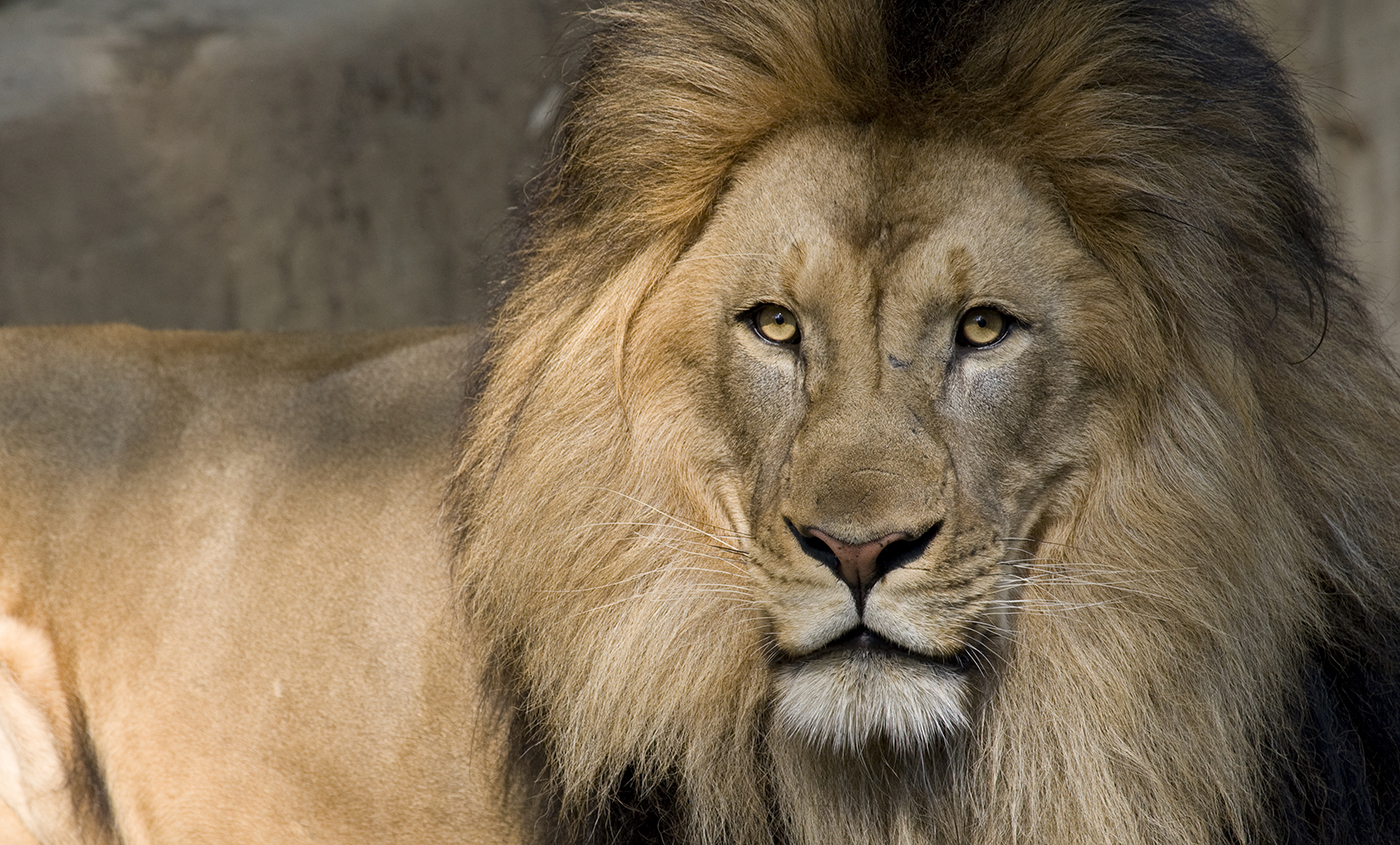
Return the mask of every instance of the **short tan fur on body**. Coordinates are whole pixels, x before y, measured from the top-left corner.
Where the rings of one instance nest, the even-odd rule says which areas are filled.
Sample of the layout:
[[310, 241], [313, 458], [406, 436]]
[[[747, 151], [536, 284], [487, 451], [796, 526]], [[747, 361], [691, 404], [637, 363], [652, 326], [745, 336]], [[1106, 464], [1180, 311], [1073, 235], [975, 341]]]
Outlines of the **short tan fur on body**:
[[465, 363], [478, 353], [474, 334], [437, 330], [343, 337], [155, 334], [118, 326], [87, 329], [8, 329], [0, 338], [0, 447], [4, 468], [0, 641], [1, 797], [40, 843], [511, 841], [496, 789], [477, 761], [494, 747], [471, 689], [477, 665], [452, 610], [440, 510]]
[[948, 3], [663, 0], [602, 10], [548, 170], [535, 185], [511, 293], [486, 338], [447, 329], [352, 337], [157, 335], [124, 328], [7, 331], [0, 339], [0, 727], [0, 827], [46, 843], [399, 842], [1004, 845], [1385, 842], [1400, 836], [1396, 570], [1400, 540], [1400, 391], [1354, 283], [1337, 261], [1291, 88], [1231, 4], [1209, 0], [976, 0]]

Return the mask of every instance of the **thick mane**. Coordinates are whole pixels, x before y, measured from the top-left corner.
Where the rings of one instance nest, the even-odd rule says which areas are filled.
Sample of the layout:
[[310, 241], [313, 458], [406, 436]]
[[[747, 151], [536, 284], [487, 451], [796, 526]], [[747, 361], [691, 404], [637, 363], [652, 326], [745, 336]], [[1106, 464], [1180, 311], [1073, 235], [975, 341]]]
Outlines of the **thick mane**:
[[[556, 156], [535, 191], [513, 294], [497, 318], [483, 391], [467, 430], [451, 505], [459, 521], [458, 582], [474, 633], [488, 643], [494, 674], [486, 679], [518, 744], [511, 768], [540, 817], [532, 822], [543, 841], [667, 838], [748, 843], [816, 837], [924, 842], [933, 828], [950, 841], [1175, 843], [1286, 838], [1289, 830], [1323, 830], [1340, 842], [1382, 829], [1400, 801], [1400, 786], [1374, 796], [1351, 778], [1363, 744], [1373, 772], [1400, 771], [1385, 696], [1394, 694], [1400, 525], [1400, 395], [1357, 285], [1341, 263], [1314, 176], [1312, 139], [1287, 76], [1264, 51], [1238, 6], [1213, 0], [971, 0], [965, 3], [789, 0], [623, 3], [595, 16], [596, 33], [558, 136]], [[706, 225], [734, 170], [779, 133], [802, 125], [874, 124], [991, 152], [1058, 207], [1082, 245], [1126, 291], [1147, 331], [1132, 361], [1109, 362], [1146, 397], [1134, 427], [1099, 445], [1098, 467], [1040, 556], [1071, 570], [1118, 575], [1120, 580], [1033, 584], [1027, 599], [1052, 612], [1030, 613], [972, 742], [954, 759], [889, 760], [899, 780], [800, 758], [767, 734], [764, 622], [745, 598], [740, 492], [727, 480], [723, 446], [695, 422], [708, 414], [633, 316]], [[797, 784], [823, 784], [822, 794], [796, 794]]]

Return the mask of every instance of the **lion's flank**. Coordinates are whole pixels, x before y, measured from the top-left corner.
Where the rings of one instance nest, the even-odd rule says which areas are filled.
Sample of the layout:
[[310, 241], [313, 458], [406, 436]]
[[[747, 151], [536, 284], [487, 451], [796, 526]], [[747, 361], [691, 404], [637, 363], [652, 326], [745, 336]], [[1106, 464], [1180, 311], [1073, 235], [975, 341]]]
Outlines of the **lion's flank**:
[[[592, 16], [595, 33], [559, 131], [554, 159], [534, 187], [512, 295], [497, 319], [484, 390], [467, 432], [452, 501], [459, 523], [458, 582], [475, 631], [490, 644], [494, 673], [484, 680], [518, 744], [508, 772], [522, 790], [541, 841], [1111, 843], [1381, 841], [1400, 834], [1400, 723], [1397, 684], [1400, 536], [1400, 392], [1356, 283], [1340, 260], [1292, 82], [1263, 48], [1242, 8], [1224, 0], [978, 0], [918, 3], [872, 0], [662, 0], [616, 5]], [[734, 448], [705, 423], [726, 413], [694, 387], [714, 365], [682, 329], [661, 337], [633, 320], [676, 276], [677, 263], [708, 227], [736, 172], [797, 128], [863, 126], [997, 159], [1060, 213], [1077, 242], [1134, 305], [1132, 355], [1085, 364], [1135, 404], [1102, 409], [1114, 418], [1041, 554], [1045, 565], [1129, 574], [1140, 589], [1127, 599], [1069, 583], [1048, 587], [1073, 613], [1028, 613], [968, 736], [930, 753], [819, 754], [772, 729], [768, 623], [751, 599], [745, 490], [732, 473]]]

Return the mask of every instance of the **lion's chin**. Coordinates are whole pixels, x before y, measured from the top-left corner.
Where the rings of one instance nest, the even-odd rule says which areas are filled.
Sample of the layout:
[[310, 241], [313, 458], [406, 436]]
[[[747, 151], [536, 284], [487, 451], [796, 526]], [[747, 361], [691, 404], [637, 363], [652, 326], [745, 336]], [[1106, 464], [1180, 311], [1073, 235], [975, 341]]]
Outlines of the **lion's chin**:
[[900, 648], [866, 642], [871, 638], [867, 634], [850, 642], [842, 641], [799, 660], [784, 663], [777, 668], [773, 717], [778, 730], [818, 746], [826, 746], [836, 751], [854, 750], [873, 742], [885, 742], [899, 750], [916, 751], [938, 745], [969, 727], [968, 702], [969, 678], [958, 660], [929, 660]]

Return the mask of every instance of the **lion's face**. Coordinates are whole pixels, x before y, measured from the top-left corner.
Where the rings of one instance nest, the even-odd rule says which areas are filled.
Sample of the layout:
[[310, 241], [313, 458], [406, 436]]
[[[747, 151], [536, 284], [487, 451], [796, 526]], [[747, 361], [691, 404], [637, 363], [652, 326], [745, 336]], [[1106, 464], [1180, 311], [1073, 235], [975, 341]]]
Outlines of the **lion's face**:
[[544, 786], [539, 815], [582, 841], [643, 830], [694, 843], [1174, 843], [1274, 840], [1299, 812], [1332, 824], [1331, 807], [1364, 828], [1373, 805], [1352, 804], [1352, 786], [1369, 778], [1347, 720], [1371, 721], [1369, 667], [1392, 682], [1396, 549], [1396, 387], [1313, 190], [1309, 139], [1284, 74], [1242, 27], [1235, 3], [1006, 0], [963, 6], [752, 0], [743, 4], [627, 3], [605, 14], [560, 128], [554, 162], [537, 184], [512, 294], [495, 320], [487, 368], [453, 484], [454, 570], [473, 632], [488, 644], [486, 681], [510, 729], [516, 782]]
[[661, 322], [666, 309], [704, 310], [712, 332], [675, 343], [714, 344], [684, 357], [717, 362], [701, 399], [727, 447], [755, 597], [772, 629], [775, 716], [781, 726], [820, 744], [847, 748], [881, 736], [899, 746], [921, 746], [964, 726], [1015, 625], [1018, 590], [1038, 546], [1093, 455], [1092, 434], [1113, 357], [1131, 355], [1129, 305], [1077, 243], [1064, 221], [1008, 168], [979, 153], [873, 138], [874, 132], [826, 129], [791, 136], [742, 168], [703, 236], [677, 265], [668, 296], [656, 296], [642, 315], [642, 324]]

